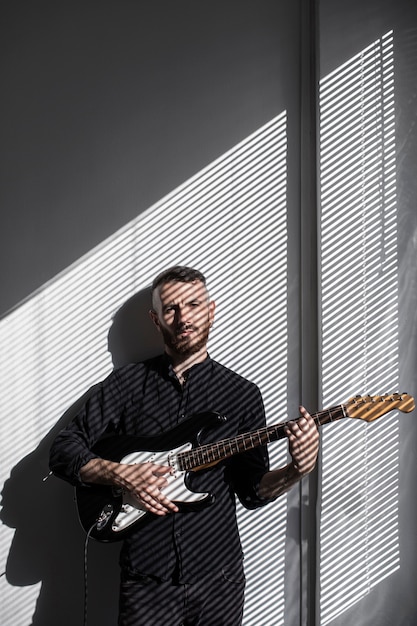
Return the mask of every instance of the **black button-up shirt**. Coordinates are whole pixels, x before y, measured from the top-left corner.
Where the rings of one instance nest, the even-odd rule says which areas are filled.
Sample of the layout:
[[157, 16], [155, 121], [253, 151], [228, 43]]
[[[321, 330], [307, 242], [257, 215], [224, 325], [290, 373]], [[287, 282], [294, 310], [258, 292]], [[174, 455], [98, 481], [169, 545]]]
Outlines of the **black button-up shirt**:
[[[90, 450], [103, 433], [142, 436], [153, 436], [164, 433], [199, 412], [215, 411], [225, 416], [227, 420], [204, 432], [202, 443], [212, 442], [264, 427], [265, 419], [262, 399], [258, 387], [210, 358], [193, 366], [187, 371], [185, 385], [180, 385], [168, 357], [164, 355], [141, 363], [129, 365], [114, 371], [94, 389], [86, 404], [70, 425], [58, 435], [51, 449], [50, 464], [54, 473], [75, 485], [80, 482], [79, 469], [97, 455]], [[148, 514], [144, 523], [137, 524], [124, 542], [121, 554], [121, 567], [129, 573], [152, 576], [167, 581], [173, 576], [180, 582], [191, 582], [204, 573], [219, 571], [224, 566], [242, 559], [242, 551], [236, 522], [235, 493], [246, 508], [255, 508], [268, 502], [258, 497], [257, 490], [261, 477], [269, 469], [267, 451], [263, 446], [235, 455], [211, 468], [188, 474], [190, 488], [197, 492], [209, 492], [213, 497], [212, 503], [197, 511], [186, 510], [160, 517]]]

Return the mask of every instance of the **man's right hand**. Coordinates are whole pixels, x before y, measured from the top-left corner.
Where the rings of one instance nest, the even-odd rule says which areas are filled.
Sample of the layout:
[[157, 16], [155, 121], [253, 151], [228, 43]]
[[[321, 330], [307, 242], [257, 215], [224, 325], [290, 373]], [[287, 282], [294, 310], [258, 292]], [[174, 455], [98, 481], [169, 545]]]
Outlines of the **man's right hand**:
[[80, 469], [80, 477], [84, 482], [89, 483], [113, 485], [126, 491], [137, 501], [141, 508], [160, 516], [166, 515], [168, 513], [178, 511], [178, 507], [163, 494], [163, 489], [169, 484], [166, 475], [172, 473], [172, 468], [151, 463], [123, 464], [114, 462], [99, 458], [94, 458]]

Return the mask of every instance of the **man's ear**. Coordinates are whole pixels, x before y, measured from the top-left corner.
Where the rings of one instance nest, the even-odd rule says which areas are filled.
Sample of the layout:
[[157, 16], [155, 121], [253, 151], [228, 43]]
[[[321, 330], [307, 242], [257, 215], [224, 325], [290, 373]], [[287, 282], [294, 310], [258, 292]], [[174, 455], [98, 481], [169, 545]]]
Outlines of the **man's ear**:
[[149, 312], [150, 317], [157, 329], [160, 331], [160, 325], [158, 316], [155, 310], [151, 309]]
[[210, 301], [209, 304], [209, 312], [210, 326], [212, 326], [214, 322], [215, 311], [216, 305], [215, 301]]

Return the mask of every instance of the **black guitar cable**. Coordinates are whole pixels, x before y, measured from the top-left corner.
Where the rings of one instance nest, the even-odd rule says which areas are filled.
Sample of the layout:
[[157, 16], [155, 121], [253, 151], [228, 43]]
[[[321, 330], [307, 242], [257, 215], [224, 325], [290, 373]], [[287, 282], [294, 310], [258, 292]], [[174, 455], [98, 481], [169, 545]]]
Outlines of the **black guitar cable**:
[[[103, 523], [103, 516], [105, 517], [104, 522], [107, 522], [109, 516], [107, 508], [105, 508], [97, 519], [87, 532], [85, 541], [84, 546], [84, 607], [83, 626], [87, 626], [88, 595], [88, 544], [90, 537], [91, 533], [94, 528], [98, 527], [100, 523]], [[45, 482], [54, 474], [51, 470], [42, 480]], [[6, 573], [4, 572], [1, 576], [2, 576]]]
[[85, 539], [84, 548], [84, 609], [83, 626], [87, 626], [88, 599], [88, 545], [91, 533], [97, 524], [97, 520], [91, 527], [88, 531]]
[[89, 529], [86, 536], [84, 547], [84, 617], [83, 626], [87, 626], [88, 595], [88, 544], [91, 534], [94, 529], [101, 530], [105, 527], [110, 520], [114, 510], [112, 504], [106, 504], [98, 517]]

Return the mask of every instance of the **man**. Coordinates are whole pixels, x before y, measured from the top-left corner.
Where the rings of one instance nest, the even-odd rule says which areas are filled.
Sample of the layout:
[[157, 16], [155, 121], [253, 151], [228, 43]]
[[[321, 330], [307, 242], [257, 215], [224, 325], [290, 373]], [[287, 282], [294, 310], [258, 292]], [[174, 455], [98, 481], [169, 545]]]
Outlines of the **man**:
[[225, 416], [225, 420], [207, 428], [200, 443], [215, 442], [265, 427], [264, 408], [259, 390], [255, 385], [211, 359], [207, 352], [207, 343], [215, 312], [215, 303], [210, 300], [204, 275], [194, 269], [176, 265], [161, 274], [153, 282], [151, 319], [161, 334], [165, 350], [162, 356], [115, 370], [94, 392], [82, 410], [68, 427], [58, 435], [51, 449], [51, 468], [55, 474], [75, 484], [107, 484], [124, 490], [136, 504], [147, 512], [144, 521], [135, 525], [124, 541], [120, 556], [121, 576], [119, 625], [174, 626], [216, 626], [241, 624], [244, 596], [243, 558], [235, 514], [235, 493], [246, 508], [257, 508], [270, 502], [285, 492], [315, 467], [318, 449], [318, 433], [314, 421], [304, 408], [300, 406], [301, 420], [288, 423], [286, 429], [292, 461], [283, 468], [269, 470], [267, 450], [262, 446], [231, 456], [224, 461], [202, 471], [188, 473], [188, 486], [194, 492], [211, 494], [210, 502], [204, 507], [186, 507], [170, 500], [164, 492], [172, 469], [168, 464], [140, 463], [121, 463], [98, 457], [91, 449], [103, 434], [146, 436], [162, 435], [179, 424], [192, 424], [202, 412], [215, 411]]

